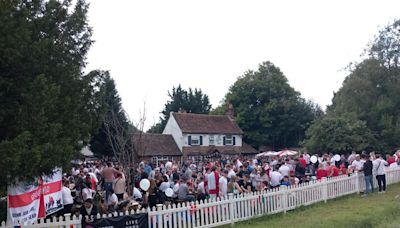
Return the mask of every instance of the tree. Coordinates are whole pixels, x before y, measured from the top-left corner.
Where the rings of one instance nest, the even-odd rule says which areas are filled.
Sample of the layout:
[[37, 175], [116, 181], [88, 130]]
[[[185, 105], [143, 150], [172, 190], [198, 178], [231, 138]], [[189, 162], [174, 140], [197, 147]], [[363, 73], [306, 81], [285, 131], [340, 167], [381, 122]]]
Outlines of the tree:
[[375, 59], [366, 59], [357, 66], [344, 81], [343, 85], [334, 96], [333, 100], [333, 104], [329, 107], [328, 112], [335, 116], [349, 115], [356, 119], [365, 121], [368, 127], [376, 137], [377, 141], [373, 148], [376, 150], [389, 150], [394, 149], [400, 146], [398, 140], [400, 137], [400, 120], [399, 116], [400, 110], [400, 72], [394, 69], [390, 69], [380, 63], [380, 61]]
[[303, 144], [307, 150], [313, 153], [320, 153], [329, 152], [337, 154], [343, 154], [350, 153], [353, 151], [359, 151], [368, 150], [372, 148], [375, 142], [373, 134], [368, 128], [365, 122], [349, 117], [341, 116], [343, 117], [333, 117], [327, 116], [315, 122], [306, 132], [307, 139], [303, 143]]
[[[399, 148], [400, 144], [399, 140], [400, 136], [400, 70], [399, 66], [400, 46], [400, 21], [398, 20], [392, 24], [384, 28], [370, 45], [367, 51], [369, 55], [361, 62], [355, 65], [355, 68], [351, 69], [349, 74], [344, 81], [342, 86], [332, 99], [332, 105], [327, 108], [327, 115], [331, 118], [350, 118], [354, 120], [362, 121], [374, 137], [370, 140], [375, 143], [369, 145], [369, 150], [377, 150], [387, 152]], [[311, 139], [320, 137], [309, 132], [309, 140], [316, 141]], [[328, 142], [320, 141], [319, 143], [323, 144]], [[327, 145], [318, 145], [321, 147], [327, 147]], [[361, 133], [360, 137], [365, 137]]]
[[165, 105], [164, 110], [160, 113], [164, 116], [160, 118], [160, 123], [155, 125], [150, 128], [149, 132], [156, 133], [161, 133], [165, 127], [169, 118], [171, 112], [184, 111], [188, 113], [205, 114], [209, 114], [211, 107], [208, 96], [202, 93], [201, 89], [195, 88], [193, 91], [190, 87], [188, 91], [182, 89], [181, 85], [178, 85], [178, 87], [173, 87], [172, 92], [167, 92], [170, 99]]
[[391, 24], [390, 24], [383, 29], [379, 31], [378, 37], [377, 35], [374, 40], [370, 45], [368, 52], [371, 58], [377, 60], [384, 66], [389, 69], [393, 68], [398, 69], [400, 66], [400, 20], [396, 20]]
[[121, 100], [116, 89], [114, 80], [111, 77], [108, 72], [104, 72], [104, 82], [100, 88], [100, 92], [102, 95], [102, 108], [105, 113], [101, 120], [101, 125], [97, 132], [94, 133], [90, 141], [90, 148], [93, 153], [97, 156], [106, 156], [110, 157], [114, 156], [113, 146], [108, 139], [107, 134], [107, 130], [104, 121], [113, 119], [117, 118], [119, 120], [113, 120], [113, 122], [117, 122], [124, 128], [124, 132], [128, 130], [130, 124], [128, 121], [124, 111], [121, 104]]
[[274, 66], [271, 62], [265, 62], [259, 65], [258, 71], [248, 71], [233, 84], [224, 99], [232, 103], [236, 114], [235, 119], [245, 133], [245, 140], [255, 147], [264, 146], [270, 146], [277, 148], [296, 146], [304, 137], [305, 131], [314, 119], [322, 112], [319, 107], [301, 98], [299, 93], [292, 88], [283, 74], [278, 67]]
[[[127, 183], [130, 187], [133, 179], [135, 167], [139, 159], [139, 155], [144, 156], [143, 151], [146, 151], [142, 136], [143, 134], [143, 128], [145, 124], [146, 118], [146, 110], [144, 105], [143, 109], [143, 113], [141, 113], [139, 121], [134, 128], [133, 125], [127, 114], [121, 109], [116, 113], [114, 109], [110, 109], [107, 114], [104, 118], [103, 124], [104, 128], [104, 132], [106, 136], [108, 144], [112, 151], [113, 155], [121, 166], [124, 171], [127, 178]], [[131, 187], [127, 190], [129, 195], [131, 192], [132, 188]], [[134, 134], [139, 136], [134, 140]], [[122, 114], [125, 118], [120, 118]]]
[[0, 153], [2, 157], [0, 161], [0, 186], [4, 186], [16, 180], [32, 179], [43, 174], [50, 174], [55, 167], [68, 167], [71, 161], [89, 139], [90, 134], [98, 125], [97, 120], [101, 114], [99, 110], [98, 89], [102, 80], [96, 71], [85, 75], [82, 70], [85, 66], [86, 55], [92, 43], [91, 36], [91, 29], [88, 25], [86, 16], [89, 6], [82, 0], [78, 0], [73, 6], [70, 1], [21, 1], [5, 0], [0, 2], [0, 112]]

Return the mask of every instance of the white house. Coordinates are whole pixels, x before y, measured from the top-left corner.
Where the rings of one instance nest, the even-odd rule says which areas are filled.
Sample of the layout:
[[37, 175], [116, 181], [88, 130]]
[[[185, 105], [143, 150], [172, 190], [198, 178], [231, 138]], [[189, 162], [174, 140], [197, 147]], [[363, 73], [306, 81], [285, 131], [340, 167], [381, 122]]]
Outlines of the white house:
[[197, 160], [206, 157], [225, 155], [236, 155], [251, 154], [258, 153], [255, 149], [246, 144], [242, 140], [243, 136], [243, 132], [240, 128], [229, 115], [209, 115], [205, 114], [177, 113], [171, 112], [170, 117], [162, 134], [172, 135], [178, 147], [184, 155], [182, 156], [190, 157]]

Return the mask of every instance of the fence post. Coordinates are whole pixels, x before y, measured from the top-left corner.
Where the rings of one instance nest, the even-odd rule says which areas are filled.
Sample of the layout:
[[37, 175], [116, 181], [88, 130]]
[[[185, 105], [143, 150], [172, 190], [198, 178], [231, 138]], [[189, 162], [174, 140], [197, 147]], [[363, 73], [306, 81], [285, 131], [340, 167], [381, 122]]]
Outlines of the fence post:
[[162, 223], [164, 214], [162, 213], [163, 211], [163, 204], [159, 204], [155, 205], [157, 206], [157, 217], [156, 215], [158, 227], [162, 227]]
[[325, 177], [323, 178], [322, 179], [322, 185], [323, 183], [322, 190], [324, 191], [322, 191], [324, 202], [327, 203], [328, 197], [328, 187], [327, 178]]
[[234, 196], [234, 194], [230, 193], [228, 194], [229, 204], [229, 215], [230, 221], [231, 226], [234, 226], [235, 220], [234, 212], [234, 208], [235, 202], [233, 202]]
[[356, 193], [359, 194], [360, 194], [360, 186], [359, 175], [358, 171], [355, 171], [354, 176], [355, 174], [355, 183]]
[[282, 199], [282, 203], [281, 201], [282, 205], [284, 214], [286, 214], [288, 208], [289, 196], [289, 191], [287, 186], [280, 186], [281, 189], [282, 187], [282, 197], [281, 195]]

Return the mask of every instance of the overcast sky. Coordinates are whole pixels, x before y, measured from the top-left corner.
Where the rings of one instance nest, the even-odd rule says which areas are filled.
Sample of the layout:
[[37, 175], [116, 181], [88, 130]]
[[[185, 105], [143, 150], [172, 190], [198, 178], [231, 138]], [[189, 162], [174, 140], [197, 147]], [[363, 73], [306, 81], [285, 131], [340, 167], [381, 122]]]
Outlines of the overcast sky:
[[270, 61], [280, 68], [294, 88], [306, 99], [311, 99], [324, 108], [331, 103], [333, 92], [339, 89], [347, 73], [343, 69], [351, 62], [360, 60], [360, 54], [381, 28], [400, 16], [400, 1], [351, 1], [347, 0], [337, 1], [256, 1], [210, 0], [192, 1], [188, 0], [174, 1], [90, 0], [89, 22], [93, 29], [93, 38], [95, 42], [88, 55], [88, 70], [96, 69], [109, 70], [116, 83], [124, 108], [133, 120], [137, 121], [145, 101], [147, 113], [146, 128], [157, 122], [168, 98], [167, 92], [180, 83], [184, 88], [200, 88], [209, 95], [213, 108], [217, 106], [236, 79], [249, 69], [256, 70], [261, 62]]

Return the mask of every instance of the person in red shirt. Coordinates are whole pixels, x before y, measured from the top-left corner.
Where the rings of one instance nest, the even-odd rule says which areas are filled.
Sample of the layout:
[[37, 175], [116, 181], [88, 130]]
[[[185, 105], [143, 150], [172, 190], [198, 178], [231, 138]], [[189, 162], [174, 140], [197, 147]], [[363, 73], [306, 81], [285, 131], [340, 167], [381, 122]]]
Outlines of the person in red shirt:
[[339, 170], [333, 163], [331, 166], [331, 171], [330, 176], [333, 177], [339, 176]]
[[395, 157], [393, 156], [388, 155], [387, 158], [387, 162], [390, 167], [390, 164], [397, 162], [395, 161]]
[[299, 161], [301, 164], [304, 169], [306, 166], [306, 160], [304, 158], [303, 154], [301, 154], [300, 157]]
[[316, 174], [317, 180], [319, 180], [323, 178], [323, 177], [327, 177], [327, 171], [324, 169], [322, 164], [319, 164], [319, 166], [317, 170], [316, 169]]
[[339, 168], [340, 168], [339, 173], [341, 175], [347, 175], [347, 169], [344, 164], [341, 164]]
[[332, 169], [331, 162], [329, 161], [325, 162], [327, 163], [327, 165], [325, 169], [327, 174], [327, 177], [331, 177], [332, 175]]

